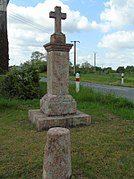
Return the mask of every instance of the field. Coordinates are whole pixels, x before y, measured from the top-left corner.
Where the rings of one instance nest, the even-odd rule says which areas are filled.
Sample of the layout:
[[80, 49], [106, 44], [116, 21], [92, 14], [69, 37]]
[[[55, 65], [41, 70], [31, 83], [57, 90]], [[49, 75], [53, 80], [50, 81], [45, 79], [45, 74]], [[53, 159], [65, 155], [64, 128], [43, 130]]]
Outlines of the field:
[[[70, 87], [70, 92], [76, 100], [78, 105], [78, 109], [92, 116], [92, 123], [89, 127], [70, 128], [71, 136], [71, 145], [72, 167], [72, 179], [107, 179], [111, 178], [124, 179], [134, 178], [134, 137], [133, 133], [134, 129], [134, 104], [133, 104], [125, 99], [115, 97], [111, 95], [104, 95], [96, 93], [91, 90], [82, 88], [80, 93], [76, 94], [73, 86]], [[31, 109], [39, 108], [39, 101], [38, 99], [27, 101], [11, 100], [0, 97], [0, 139], [1, 143], [0, 148], [0, 179], [41, 179], [42, 175], [43, 158], [43, 154], [46, 141], [46, 131], [42, 132], [37, 132], [33, 126], [28, 121], [28, 110]]]

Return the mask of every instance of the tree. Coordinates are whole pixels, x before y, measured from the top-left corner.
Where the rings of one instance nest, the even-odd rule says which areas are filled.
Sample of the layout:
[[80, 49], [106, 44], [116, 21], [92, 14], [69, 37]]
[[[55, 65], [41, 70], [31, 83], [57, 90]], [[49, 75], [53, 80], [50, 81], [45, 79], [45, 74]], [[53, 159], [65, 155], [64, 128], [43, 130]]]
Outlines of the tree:
[[113, 71], [111, 67], [107, 67], [102, 69], [104, 73], [105, 72], [107, 74], [112, 73], [110, 72], [114, 72]]
[[116, 71], [118, 72], [116, 73], [124, 73], [125, 72], [125, 68], [123, 66], [119, 66]]
[[47, 66], [46, 55], [38, 51], [34, 51], [36, 52], [33, 52], [31, 56], [31, 60], [29, 61], [27, 61], [23, 64], [21, 64], [21, 67], [29, 68], [29, 66], [31, 66], [35, 68], [37, 70], [39, 71], [37, 72], [43, 73], [41, 72], [46, 72], [47, 70]]
[[101, 72], [102, 71], [101, 67], [97, 67], [96, 65], [96, 71], [100, 71]]
[[38, 51], [34, 51], [33, 53], [32, 51], [31, 60], [32, 61], [34, 61], [43, 60], [41, 59], [46, 60], [46, 54], [44, 54]]
[[82, 63], [81, 68], [91, 68], [93, 66], [89, 63], [88, 62], [87, 60], [86, 62]]
[[134, 72], [134, 66], [127, 66], [126, 68], [126, 72], [130, 73], [128, 72]]

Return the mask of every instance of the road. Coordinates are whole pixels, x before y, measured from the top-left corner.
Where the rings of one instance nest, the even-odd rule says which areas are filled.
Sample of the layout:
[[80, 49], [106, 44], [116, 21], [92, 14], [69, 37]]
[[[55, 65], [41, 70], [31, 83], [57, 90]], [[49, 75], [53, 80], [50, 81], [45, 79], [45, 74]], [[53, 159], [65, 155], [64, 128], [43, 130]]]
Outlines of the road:
[[[134, 101], [134, 88], [125, 87], [117, 86], [113, 86], [107, 85], [97, 84], [86, 82], [81, 82], [79, 83], [83, 86], [92, 88], [95, 91], [105, 93], [114, 94], [114, 95], [123, 97], [128, 99], [132, 101], [133, 103]], [[41, 81], [47, 82], [47, 79], [45, 78], [41, 78], [40, 82]], [[76, 83], [73, 81], [69, 82], [72, 83]]]
[[113, 95], [124, 97], [134, 102], [134, 88], [125, 87], [117, 86], [104, 85], [98, 84], [89, 83], [85, 82], [81, 82], [81, 86], [82, 85], [86, 87], [89, 87], [96, 91], [104, 93], [106, 93], [115, 94]]

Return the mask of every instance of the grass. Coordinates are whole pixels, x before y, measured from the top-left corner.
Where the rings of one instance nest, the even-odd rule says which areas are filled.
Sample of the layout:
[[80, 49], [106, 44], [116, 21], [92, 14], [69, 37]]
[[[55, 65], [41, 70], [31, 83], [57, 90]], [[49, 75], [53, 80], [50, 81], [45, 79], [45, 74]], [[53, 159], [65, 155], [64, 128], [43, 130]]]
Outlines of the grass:
[[[81, 74], [80, 77], [81, 81], [83, 81], [93, 83], [103, 84], [110, 85], [119, 86], [124, 86], [133, 87], [134, 89], [134, 75], [130, 74], [132, 75], [126, 74], [124, 76], [124, 84], [122, 85], [121, 82], [121, 78], [120, 74], [116, 73], [104, 74], [97, 74], [91, 73], [89, 74]], [[72, 75], [70, 79], [72, 80], [75, 80], [75, 77], [73, 76]]]
[[134, 162], [133, 157], [134, 153], [133, 152], [133, 139], [131, 135], [133, 131], [132, 123], [131, 122], [121, 121], [109, 121], [108, 123], [104, 122], [94, 125], [90, 126], [90, 128], [84, 128], [74, 129], [72, 133], [72, 154], [73, 174], [75, 178], [89, 179], [90, 178], [127, 178], [133, 178], [134, 174], [133, 166]]
[[[70, 92], [77, 102], [78, 109], [92, 116], [92, 126], [75, 128], [70, 129], [71, 135], [71, 144], [72, 166], [73, 179], [110, 179], [108, 178], [126, 179], [134, 177], [134, 150], [133, 152], [134, 144], [133, 136], [134, 126], [134, 104], [122, 98], [117, 98], [111, 95], [105, 95], [93, 92], [92, 90], [82, 88], [80, 93], [76, 94], [73, 86], [70, 87]], [[47, 132], [37, 132], [33, 126], [28, 121], [28, 110], [31, 109], [39, 108], [39, 100], [37, 99], [29, 101], [23, 101], [0, 98], [0, 139], [1, 143], [0, 148], [0, 179], [41, 179], [42, 177], [43, 156]]]
[[[92, 83], [103, 84], [108, 85], [119, 86], [130, 87], [134, 88], [134, 74], [125, 74], [124, 77], [124, 84], [121, 84], [121, 75], [117, 73], [111, 73], [107, 74], [101, 73], [102, 74], [96, 73], [90, 73], [88, 74], [80, 74], [80, 80], [84, 82], [88, 82]], [[47, 79], [47, 74], [45, 73], [40, 73], [40, 77], [46, 77]], [[75, 80], [75, 76], [70, 76], [70, 80], [76, 81]]]

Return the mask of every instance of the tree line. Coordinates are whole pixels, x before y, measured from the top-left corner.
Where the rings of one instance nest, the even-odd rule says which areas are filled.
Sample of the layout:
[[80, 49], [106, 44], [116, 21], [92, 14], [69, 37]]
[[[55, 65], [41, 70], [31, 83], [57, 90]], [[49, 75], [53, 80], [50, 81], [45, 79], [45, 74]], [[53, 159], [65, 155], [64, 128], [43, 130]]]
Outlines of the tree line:
[[[104, 74], [113, 73], [134, 73], [134, 66], [128, 66], [125, 68], [124, 66], [120, 66], [115, 70], [112, 69], [112, 67], [104, 67], [104, 68], [96, 66], [97, 67], [92, 66], [87, 60], [86, 62], [84, 62], [80, 65], [81, 64], [77, 64], [76, 68], [76, 72], [79, 72], [84, 74], [89, 73], [106, 73]], [[47, 70], [47, 55], [42, 53], [38, 51], [33, 51], [30, 60], [25, 62], [25, 63], [20, 65], [20, 67], [22, 66], [26, 66], [31, 65], [36, 68], [39, 72], [40, 73], [46, 72]], [[73, 74], [74, 72], [73, 68], [74, 68], [72, 63], [70, 61], [69, 66], [69, 70], [70, 74]]]

